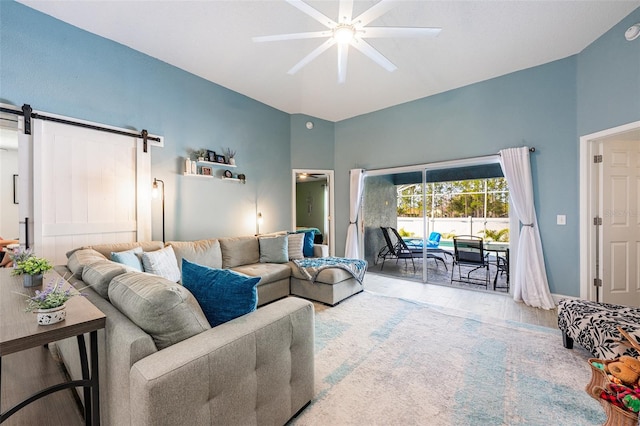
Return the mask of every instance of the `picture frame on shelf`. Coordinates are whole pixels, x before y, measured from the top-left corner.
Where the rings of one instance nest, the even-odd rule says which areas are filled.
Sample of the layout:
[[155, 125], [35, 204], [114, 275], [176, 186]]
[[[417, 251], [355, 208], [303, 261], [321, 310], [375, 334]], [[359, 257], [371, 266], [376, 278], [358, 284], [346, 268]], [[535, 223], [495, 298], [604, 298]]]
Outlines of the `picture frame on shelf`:
[[208, 176], [212, 176], [212, 168], [210, 167], [204, 166], [200, 169], [202, 170], [202, 175]]
[[226, 163], [226, 159], [224, 155], [215, 154], [215, 162], [224, 164]]
[[229, 170], [225, 170], [224, 173], [224, 177], [227, 178], [232, 178], [233, 176], [231, 171]]
[[207, 153], [206, 161], [212, 162], [216, 162], [216, 152], [211, 150], [208, 150]]

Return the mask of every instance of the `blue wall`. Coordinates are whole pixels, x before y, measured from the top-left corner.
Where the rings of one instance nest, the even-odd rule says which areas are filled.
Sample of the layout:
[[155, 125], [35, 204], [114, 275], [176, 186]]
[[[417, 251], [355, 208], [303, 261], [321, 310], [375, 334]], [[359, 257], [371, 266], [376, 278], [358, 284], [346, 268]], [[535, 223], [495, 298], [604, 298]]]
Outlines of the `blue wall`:
[[640, 22], [640, 8], [638, 8], [610, 30], [581, 52], [578, 56], [578, 71], [577, 75], [578, 101], [577, 115], [578, 119], [578, 135], [582, 136], [606, 129], [640, 120], [640, 39], [630, 42], [625, 39], [623, 35], [626, 29], [636, 23]]
[[[255, 232], [255, 214], [257, 209], [264, 213], [263, 232], [288, 228], [291, 224], [290, 153], [290, 115], [284, 113], [119, 44], [81, 30], [17, 3], [2, 0], [0, 4], [0, 102], [21, 106], [27, 102], [35, 109], [121, 127], [148, 131], [165, 137], [165, 148], [152, 148], [152, 175], [166, 182], [166, 239], [193, 239], [217, 236], [250, 234]], [[237, 149], [237, 172], [247, 174], [247, 185], [206, 179], [182, 176], [186, 151], [205, 148], [220, 152], [223, 146]], [[153, 205], [154, 220], [153, 237], [161, 240], [160, 205]]]
[[[536, 147], [536, 153], [532, 155], [532, 171], [535, 184], [535, 198], [544, 248], [547, 252], [548, 275], [553, 292], [568, 294], [573, 292], [569, 284], [577, 282], [578, 268], [566, 268], [567, 263], [577, 265], [579, 252], [567, 248], [571, 246], [577, 247], [578, 221], [569, 219], [566, 226], [555, 226], [556, 214], [567, 214], [568, 218], [577, 217], [577, 163], [575, 152], [576, 130], [576, 89], [575, 85], [576, 57], [570, 57], [565, 59], [479, 83], [338, 123], [336, 127], [336, 181], [347, 178], [349, 169], [355, 166], [370, 169], [425, 163], [495, 154], [503, 148], [527, 145]], [[348, 217], [348, 185], [337, 185], [337, 218]], [[345, 220], [337, 222], [337, 236], [344, 236], [347, 224]], [[560, 259], [555, 255], [556, 251], [563, 253]]]
[[[335, 137], [334, 132], [335, 127], [334, 123], [309, 116], [301, 114], [293, 114], [291, 117], [291, 160], [292, 168], [299, 169], [323, 169], [332, 170], [334, 165], [334, 141]], [[314, 124], [312, 129], [306, 129], [306, 123], [310, 121]]]

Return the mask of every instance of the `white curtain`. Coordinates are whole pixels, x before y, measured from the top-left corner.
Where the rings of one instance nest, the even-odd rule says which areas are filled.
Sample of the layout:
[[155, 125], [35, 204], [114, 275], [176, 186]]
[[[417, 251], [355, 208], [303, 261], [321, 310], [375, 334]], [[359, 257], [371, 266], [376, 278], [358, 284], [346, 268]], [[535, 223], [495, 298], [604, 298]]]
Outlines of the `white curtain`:
[[350, 169], [350, 201], [349, 224], [347, 232], [345, 251], [345, 257], [347, 258], [360, 259], [359, 247], [358, 228], [357, 224], [358, 220], [358, 214], [360, 207], [364, 183], [364, 170], [360, 169]]
[[535, 210], [533, 195], [533, 188], [528, 146], [519, 148], [509, 148], [500, 151], [500, 163], [509, 187], [509, 191], [516, 215], [522, 225], [517, 249], [517, 262], [514, 273], [511, 278], [514, 290], [514, 300], [535, 307], [546, 309], [553, 309], [555, 305], [549, 290], [541, 242]]

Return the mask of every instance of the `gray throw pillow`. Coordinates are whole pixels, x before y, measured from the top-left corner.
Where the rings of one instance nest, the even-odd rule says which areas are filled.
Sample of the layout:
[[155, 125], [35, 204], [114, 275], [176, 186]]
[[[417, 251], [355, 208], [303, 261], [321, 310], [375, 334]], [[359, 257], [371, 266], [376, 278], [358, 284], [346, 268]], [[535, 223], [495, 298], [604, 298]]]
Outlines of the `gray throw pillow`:
[[283, 236], [267, 237], [259, 237], [260, 253], [260, 263], [286, 263], [289, 261], [288, 248], [288, 235], [281, 235]]
[[108, 293], [111, 303], [134, 323], [151, 336], [159, 350], [165, 348], [211, 328], [208, 321], [194, 296], [185, 287], [157, 276], [138, 272], [130, 272], [114, 277], [109, 286]]

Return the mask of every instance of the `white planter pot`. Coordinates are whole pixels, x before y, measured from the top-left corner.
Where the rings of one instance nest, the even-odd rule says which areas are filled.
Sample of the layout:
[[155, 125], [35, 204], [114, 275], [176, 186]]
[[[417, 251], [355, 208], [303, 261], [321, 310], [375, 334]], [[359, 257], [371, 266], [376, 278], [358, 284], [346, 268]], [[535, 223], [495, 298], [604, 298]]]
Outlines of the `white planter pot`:
[[37, 315], [37, 321], [39, 325], [48, 325], [57, 323], [64, 320], [66, 317], [66, 305], [64, 304], [58, 307], [47, 309], [39, 309], [35, 311]]

